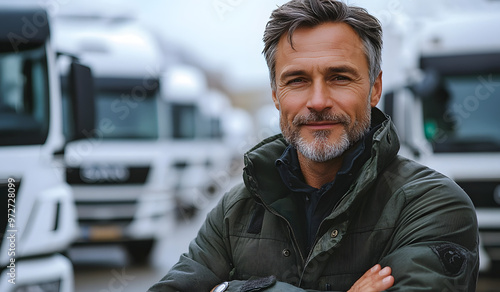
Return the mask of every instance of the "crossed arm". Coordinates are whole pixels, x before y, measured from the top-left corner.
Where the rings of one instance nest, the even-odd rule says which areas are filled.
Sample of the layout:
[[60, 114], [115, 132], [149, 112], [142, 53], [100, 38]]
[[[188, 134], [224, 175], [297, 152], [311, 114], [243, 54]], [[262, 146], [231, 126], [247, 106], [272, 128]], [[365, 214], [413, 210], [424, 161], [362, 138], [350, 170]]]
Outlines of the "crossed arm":
[[[355, 283], [348, 292], [380, 292], [385, 290], [391, 287], [394, 283], [394, 277], [390, 275], [391, 271], [390, 267], [386, 267], [382, 269], [380, 265], [377, 264], [369, 270], [357, 281]], [[287, 287], [287, 291], [290, 291], [290, 288], [298, 289], [295, 287]], [[215, 287], [210, 291], [214, 292]], [[280, 284], [283, 285], [288, 285], [286, 284]]]
[[[475, 215], [469, 211], [459, 211], [463, 206], [459, 204], [450, 205], [450, 201], [440, 196], [437, 200], [419, 200], [410, 212], [401, 214], [400, 223], [405, 232], [396, 231], [390, 251], [380, 259], [379, 263], [369, 270], [350, 287], [350, 292], [396, 290], [414, 290], [420, 287], [459, 289], [466, 291], [474, 291], [477, 272], [477, 243], [475, 243], [477, 235], [477, 223], [471, 219]], [[232, 268], [228, 266], [229, 257], [226, 253], [229, 248], [224, 243], [222, 230], [219, 222], [223, 222], [223, 208], [219, 205], [209, 216], [197, 237], [190, 245], [190, 252], [181, 256], [180, 260], [160, 282], [150, 288], [149, 292], [200, 291], [208, 291], [229, 277]], [[314, 292], [316, 290], [305, 290], [275, 279], [271, 284], [260, 291]], [[247, 281], [232, 280], [226, 292], [240, 291]], [[429, 205], [432, 207], [433, 218], [429, 218]], [[467, 240], [457, 240], [465, 235], [469, 236]], [[454, 242], [466, 243], [463, 246]]]

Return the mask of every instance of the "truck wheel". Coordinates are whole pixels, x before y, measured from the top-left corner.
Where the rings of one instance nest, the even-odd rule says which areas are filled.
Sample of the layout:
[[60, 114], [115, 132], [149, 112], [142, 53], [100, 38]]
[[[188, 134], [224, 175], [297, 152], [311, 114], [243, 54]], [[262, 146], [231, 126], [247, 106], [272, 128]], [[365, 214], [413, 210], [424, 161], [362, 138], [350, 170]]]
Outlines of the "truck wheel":
[[151, 253], [154, 244], [154, 240], [144, 240], [142, 241], [138, 241], [130, 242], [126, 244], [126, 248], [128, 252], [129, 257], [133, 265], [134, 264], [144, 264], [149, 262], [149, 257]]

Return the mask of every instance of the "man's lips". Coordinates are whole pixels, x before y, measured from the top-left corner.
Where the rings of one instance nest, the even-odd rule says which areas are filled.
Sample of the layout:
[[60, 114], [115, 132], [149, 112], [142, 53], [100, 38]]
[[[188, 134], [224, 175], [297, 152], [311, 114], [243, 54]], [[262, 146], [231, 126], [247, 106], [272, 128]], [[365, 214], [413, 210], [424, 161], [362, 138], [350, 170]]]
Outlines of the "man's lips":
[[329, 129], [337, 125], [341, 125], [341, 123], [340, 122], [328, 121], [323, 121], [319, 122], [311, 122], [301, 125], [309, 129], [314, 130], [324, 130]]

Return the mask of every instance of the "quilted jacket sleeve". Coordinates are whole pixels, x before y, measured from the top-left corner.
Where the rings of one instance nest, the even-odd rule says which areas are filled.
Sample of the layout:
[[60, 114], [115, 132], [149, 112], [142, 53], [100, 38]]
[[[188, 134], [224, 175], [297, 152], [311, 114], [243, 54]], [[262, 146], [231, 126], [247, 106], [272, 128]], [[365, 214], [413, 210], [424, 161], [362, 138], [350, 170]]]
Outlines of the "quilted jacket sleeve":
[[381, 259], [380, 265], [392, 267], [395, 284], [389, 291], [420, 291], [424, 290], [439, 291], [475, 291], [479, 265], [478, 250], [478, 229], [476, 216], [473, 205], [465, 192], [452, 181], [446, 178], [428, 179], [424, 184], [416, 182], [403, 189], [401, 195], [405, 201], [401, 211], [389, 253]]

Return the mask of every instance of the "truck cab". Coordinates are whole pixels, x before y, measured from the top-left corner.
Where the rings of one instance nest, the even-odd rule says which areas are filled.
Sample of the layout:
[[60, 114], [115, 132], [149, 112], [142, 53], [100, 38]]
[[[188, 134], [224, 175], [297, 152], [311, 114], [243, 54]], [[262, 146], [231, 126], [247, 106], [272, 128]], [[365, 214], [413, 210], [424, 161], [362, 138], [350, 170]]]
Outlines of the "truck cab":
[[[55, 38], [58, 50], [78, 57], [92, 68], [94, 78], [95, 100], [95, 127], [89, 134], [89, 141], [74, 141], [67, 145], [64, 163], [66, 180], [73, 190], [77, 209], [79, 230], [75, 246], [84, 246], [116, 244], [122, 245], [128, 252], [131, 262], [142, 262], [147, 260], [156, 240], [169, 230], [168, 226], [174, 223], [175, 202], [169, 191], [167, 182], [167, 167], [171, 164], [162, 142], [165, 123], [161, 116], [165, 110], [160, 97], [159, 74], [162, 61], [159, 49], [151, 34], [131, 19], [93, 16], [75, 13], [68, 16], [58, 14], [55, 25]], [[67, 77], [62, 73], [62, 80]]]
[[[62, 104], [60, 92], [59, 75], [56, 65], [56, 56], [51, 41], [50, 19], [45, 10], [28, 8], [12, 8], [0, 7], [0, 212], [0, 264], [2, 272], [0, 278], [0, 291], [74, 291], [72, 263], [63, 254], [77, 236], [76, 212], [71, 189], [64, 180], [62, 170], [56, 163], [59, 156], [63, 154], [66, 141], [63, 135], [62, 124]], [[84, 117], [92, 114], [92, 110], [77, 108], [77, 105], [84, 103], [92, 104], [91, 93], [85, 89], [93, 86], [89, 68], [75, 62], [71, 65], [72, 93], [71, 97], [73, 140], [82, 138], [81, 131], [92, 128], [94, 124]]]
[[238, 112], [232, 106], [228, 97], [219, 91], [208, 87], [205, 73], [195, 66], [183, 64], [173, 64], [166, 67], [161, 76], [161, 95], [167, 109], [168, 139], [168, 146], [175, 155], [172, 166], [171, 173], [174, 196], [178, 206], [178, 215], [185, 219], [193, 215], [200, 209], [204, 208], [222, 191], [228, 188], [233, 174], [233, 163], [236, 155], [240, 156], [235, 149], [236, 142], [234, 132], [228, 129], [230, 124], [234, 125], [237, 121]]
[[468, 193], [476, 209], [480, 233], [481, 251], [481, 271], [487, 270], [491, 261], [500, 262], [500, 60], [500, 40], [496, 36], [500, 28], [500, 18], [498, 13], [485, 13], [451, 14], [429, 24], [420, 32], [412, 47], [406, 50], [413, 52], [413, 74], [408, 74], [407, 83], [386, 92], [384, 99], [384, 111], [392, 116], [402, 140], [402, 153], [449, 176]]

